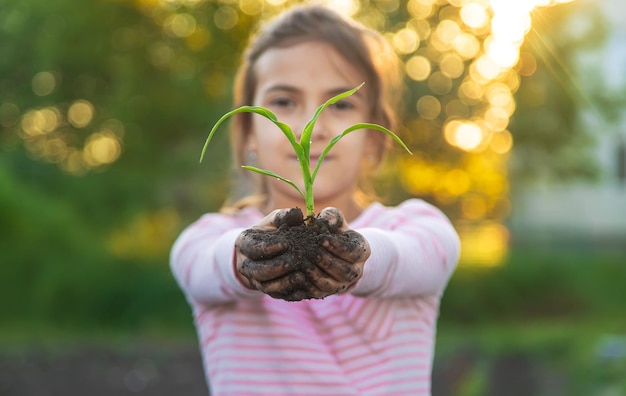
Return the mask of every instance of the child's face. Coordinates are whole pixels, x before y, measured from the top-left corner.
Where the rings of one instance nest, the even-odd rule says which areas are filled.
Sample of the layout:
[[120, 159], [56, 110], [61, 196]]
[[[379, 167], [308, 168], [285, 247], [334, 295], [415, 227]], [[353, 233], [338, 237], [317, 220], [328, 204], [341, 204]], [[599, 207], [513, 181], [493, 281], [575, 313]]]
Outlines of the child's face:
[[[276, 114], [279, 120], [291, 126], [298, 139], [304, 126], [312, 117], [317, 107], [332, 97], [357, 86], [364, 81], [362, 74], [341, 56], [328, 44], [315, 41], [309, 41], [285, 48], [270, 49], [258, 58], [255, 68], [258, 83], [253, 105], [266, 107]], [[367, 131], [357, 131], [348, 135], [335, 145], [323, 162], [315, 180], [314, 188], [316, 201], [332, 203], [351, 197], [356, 187], [362, 161], [372, 158], [374, 151], [372, 140]], [[299, 164], [289, 142], [276, 126], [261, 116], [253, 115], [252, 131], [247, 149], [257, 153], [258, 166], [272, 171], [295, 182], [299, 187], [303, 188]], [[311, 155], [311, 168], [315, 166], [317, 158], [331, 139], [355, 123], [371, 121], [367, 84], [353, 95], [324, 110], [318, 120], [312, 134]], [[300, 197], [293, 188], [282, 182], [270, 180], [270, 192], [274, 202], [299, 202]]]

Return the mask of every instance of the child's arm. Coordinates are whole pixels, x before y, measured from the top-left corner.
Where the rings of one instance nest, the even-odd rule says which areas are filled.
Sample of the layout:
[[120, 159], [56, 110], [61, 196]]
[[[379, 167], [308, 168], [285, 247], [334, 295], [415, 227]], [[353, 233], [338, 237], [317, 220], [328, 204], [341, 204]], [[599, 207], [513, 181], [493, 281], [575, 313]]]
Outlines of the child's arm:
[[357, 229], [369, 242], [372, 253], [365, 265], [363, 277], [351, 292], [356, 295], [374, 297], [408, 297], [420, 295], [437, 295], [443, 291], [457, 264], [460, 252], [460, 241], [457, 233], [447, 217], [439, 210], [426, 202], [414, 199], [405, 202], [396, 208], [382, 209], [379, 215], [381, 219], [376, 221], [375, 227]]
[[219, 214], [207, 214], [184, 230], [173, 245], [170, 257], [170, 264], [175, 277], [181, 288], [190, 301], [203, 304], [219, 304], [247, 298], [258, 298], [264, 294], [246, 287], [236, 275], [234, 264], [234, 249], [236, 237], [244, 230], [233, 218]]

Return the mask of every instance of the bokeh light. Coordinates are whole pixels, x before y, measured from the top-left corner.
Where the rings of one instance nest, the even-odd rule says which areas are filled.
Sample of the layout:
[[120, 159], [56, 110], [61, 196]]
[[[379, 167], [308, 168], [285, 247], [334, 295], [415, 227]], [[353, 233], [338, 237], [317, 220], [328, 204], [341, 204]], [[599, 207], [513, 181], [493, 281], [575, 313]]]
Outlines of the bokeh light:
[[46, 96], [52, 93], [56, 87], [57, 84], [56, 79], [53, 73], [48, 71], [43, 71], [38, 73], [33, 77], [32, 82], [32, 88], [34, 93], [38, 96]]
[[87, 140], [83, 154], [83, 158], [85, 163], [92, 167], [97, 167], [103, 165], [112, 163], [117, 160], [121, 153], [121, 146], [115, 135], [109, 131], [103, 131], [92, 134]]
[[30, 110], [23, 116], [21, 125], [23, 131], [27, 137], [33, 137], [46, 134], [54, 131], [59, 123], [59, 118], [60, 116], [58, 112], [55, 108], [42, 108], [44, 109]]
[[90, 124], [94, 116], [94, 107], [89, 101], [85, 100], [78, 100], [71, 105], [68, 110], [68, 120], [74, 127], [79, 128], [84, 128]]
[[178, 13], [172, 15], [167, 18], [164, 24], [165, 30], [170, 34], [176, 37], [181, 37], [181, 38], [190, 36], [194, 32], [196, 28], [196, 21], [192, 14], [186, 13]]
[[395, 33], [392, 37], [392, 43], [397, 52], [402, 54], [406, 54], [414, 52], [418, 48], [420, 41], [419, 37], [416, 31], [412, 29], [408, 28], [404, 28]]
[[423, 81], [427, 79], [430, 75], [431, 71], [431, 65], [429, 60], [425, 57], [420, 55], [416, 55], [408, 59], [405, 65], [407, 75], [412, 79], [416, 81]]
[[223, 30], [227, 30], [231, 29], [235, 27], [239, 21], [239, 16], [236, 9], [232, 7], [228, 6], [222, 6], [216, 10], [213, 20], [214, 24], [219, 28]]
[[[510, 206], [508, 195], [507, 162], [515, 142], [508, 126], [516, 109], [515, 96], [523, 76], [531, 76], [537, 71], [537, 61], [531, 53], [519, 51], [533, 23], [532, 13], [537, 9], [571, 0], [407, 0], [378, 0], [372, 3], [353, 0], [321, 0], [323, 4], [358, 19], [368, 26], [381, 31], [403, 62], [408, 84], [417, 95], [407, 107], [409, 111], [403, 123], [406, 129], [405, 137], [416, 155], [397, 159], [402, 188], [411, 195], [428, 197], [463, 220], [465, 231], [475, 225], [481, 237], [475, 237], [472, 243], [506, 243], [506, 232], [498, 225], [504, 222]], [[198, 57], [217, 45], [222, 35], [235, 35], [252, 27], [252, 21], [260, 22], [297, 3], [293, 0], [129, 0], [164, 33], [144, 44], [141, 31], [130, 27], [113, 31], [111, 41], [114, 48], [121, 52], [144, 48], [146, 59], [153, 67], [180, 80], [195, 79], [210, 100], [228, 96], [232, 76], [222, 67], [206, 67]], [[69, 173], [79, 175], [114, 164], [124, 153], [124, 125], [116, 120], [103, 120], [98, 104], [90, 100], [89, 89], [85, 89], [65, 102], [22, 108], [8, 101], [0, 106], [0, 126], [15, 129], [32, 158], [56, 164]], [[51, 69], [35, 71], [29, 78], [33, 95], [45, 99], [52, 98], [63, 82], [63, 74]], [[541, 86], [525, 86], [539, 105], [545, 96]], [[91, 87], [98, 83], [91, 77], [83, 74], [75, 79], [78, 86]], [[423, 145], [440, 148], [442, 155], [419, 155]], [[502, 248], [493, 248], [490, 254], [502, 257]], [[488, 254], [487, 250], [480, 254], [468, 253], [475, 260]], [[457, 159], [446, 162], [444, 152]]]

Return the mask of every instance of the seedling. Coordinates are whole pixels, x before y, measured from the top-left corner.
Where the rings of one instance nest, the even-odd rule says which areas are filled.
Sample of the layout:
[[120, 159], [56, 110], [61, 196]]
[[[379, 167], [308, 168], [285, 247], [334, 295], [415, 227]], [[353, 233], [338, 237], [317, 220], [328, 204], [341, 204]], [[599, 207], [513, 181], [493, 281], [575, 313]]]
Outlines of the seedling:
[[357, 87], [337, 95], [333, 97], [317, 108], [312, 119], [305, 126], [298, 141], [290, 126], [278, 120], [275, 114], [263, 107], [253, 106], [242, 106], [223, 115], [212, 128], [202, 150], [200, 162], [202, 162], [207, 148], [214, 134], [221, 124], [235, 114], [249, 112], [258, 114], [270, 120], [279, 128], [289, 141], [297, 157], [302, 173], [304, 188], [304, 192], [293, 182], [271, 171], [247, 165], [241, 166], [245, 169], [283, 181], [293, 187], [303, 198], [305, 202], [305, 214], [307, 222], [314, 217], [314, 198], [313, 185], [321, 164], [334, 145], [346, 135], [356, 130], [367, 129], [377, 130], [388, 135], [404, 148], [407, 152], [411, 154], [410, 150], [398, 136], [383, 126], [371, 123], [357, 123], [344, 130], [341, 134], [331, 139], [318, 159], [316, 166], [311, 172], [310, 157], [310, 150], [311, 138], [314, 126], [322, 111], [329, 106], [353, 94], [362, 87], [364, 82]]

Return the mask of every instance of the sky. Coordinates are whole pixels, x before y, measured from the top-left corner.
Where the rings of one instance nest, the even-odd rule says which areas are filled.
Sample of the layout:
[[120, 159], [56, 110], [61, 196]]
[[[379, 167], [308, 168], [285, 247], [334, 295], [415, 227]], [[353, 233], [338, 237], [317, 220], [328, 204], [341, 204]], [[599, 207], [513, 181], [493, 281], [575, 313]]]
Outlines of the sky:
[[622, 0], [603, 0], [595, 2], [601, 3], [606, 18], [612, 24], [611, 35], [604, 50], [603, 56], [605, 60], [602, 63], [602, 67], [606, 74], [611, 86], [617, 86], [622, 88], [626, 88], [626, 1]]

